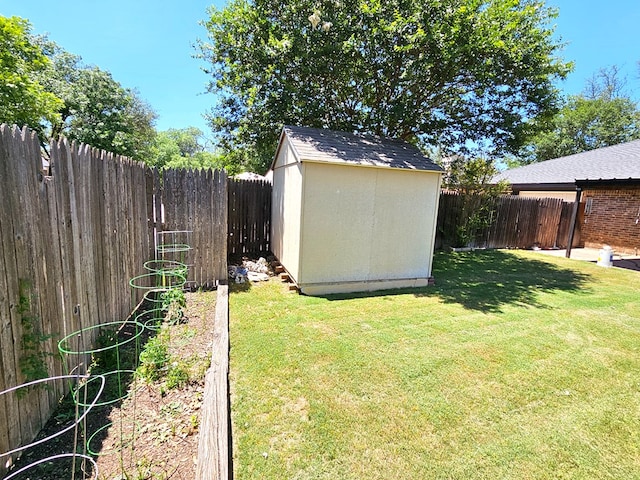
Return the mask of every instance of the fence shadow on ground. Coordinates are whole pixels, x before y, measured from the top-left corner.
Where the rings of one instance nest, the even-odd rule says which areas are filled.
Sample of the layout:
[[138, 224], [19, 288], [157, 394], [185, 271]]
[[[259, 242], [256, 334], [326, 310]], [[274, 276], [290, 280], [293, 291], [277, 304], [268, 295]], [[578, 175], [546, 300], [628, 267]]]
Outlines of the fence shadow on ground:
[[328, 295], [321, 297], [331, 300], [373, 297], [384, 295], [414, 294], [419, 297], [439, 297], [444, 303], [457, 303], [468, 309], [486, 312], [499, 312], [504, 305], [515, 305], [548, 308], [538, 301], [538, 293], [556, 291], [586, 291], [585, 285], [589, 275], [568, 268], [564, 268], [544, 261], [524, 258], [502, 250], [478, 250], [470, 252], [437, 252], [434, 257], [433, 275], [436, 282], [435, 286], [420, 288]]
[[584, 290], [588, 275], [572, 269], [561, 267], [545, 261], [525, 258], [500, 250], [448, 253], [440, 252], [435, 255], [433, 274], [437, 283], [433, 289], [421, 289], [419, 296], [437, 296], [447, 303], [458, 303], [469, 309], [490, 312], [500, 311], [503, 305], [517, 305], [541, 308], [546, 307], [538, 302], [538, 293], [556, 291], [577, 291]]

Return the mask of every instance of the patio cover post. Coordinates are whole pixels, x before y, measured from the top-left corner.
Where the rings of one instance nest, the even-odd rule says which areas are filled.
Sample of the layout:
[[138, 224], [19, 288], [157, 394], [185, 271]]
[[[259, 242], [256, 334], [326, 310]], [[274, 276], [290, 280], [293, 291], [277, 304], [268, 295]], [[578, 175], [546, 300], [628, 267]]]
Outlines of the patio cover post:
[[566, 258], [570, 258], [571, 251], [577, 219], [581, 197], [582, 188], [578, 186], [576, 188], [576, 195], [572, 213], [568, 235], [567, 245], [566, 250]]

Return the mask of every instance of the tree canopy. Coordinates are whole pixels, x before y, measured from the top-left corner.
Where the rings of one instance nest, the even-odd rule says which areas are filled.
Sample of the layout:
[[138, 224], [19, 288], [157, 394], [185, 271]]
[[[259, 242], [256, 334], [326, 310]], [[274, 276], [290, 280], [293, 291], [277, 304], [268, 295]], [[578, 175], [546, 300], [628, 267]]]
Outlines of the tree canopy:
[[223, 156], [210, 151], [208, 143], [202, 131], [195, 127], [188, 127], [181, 129], [174, 129], [158, 132], [151, 147], [146, 163], [159, 168], [190, 168], [194, 169], [205, 168], [226, 168], [230, 174], [239, 173], [233, 165], [227, 165]]
[[581, 95], [570, 96], [563, 106], [547, 125], [545, 129], [537, 134], [522, 148], [518, 164], [526, 164], [569, 155], [626, 142], [640, 138], [640, 111], [637, 104], [624, 91], [625, 80], [618, 77], [618, 68], [612, 67], [600, 71], [588, 82], [584, 91]]
[[135, 91], [124, 87], [112, 77], [110, 73], [95, 66], [84, 65], [81, 57], [67, 52], [54, 43], [45, 38], [38, 38], [39, 44], [51, 61], [49, 67], [38, 74], [38, 79], [48, 91], [52, 92], [64, 102], [59, 112], [58, 122], [51, 122], [50, 135], [54, 138], [61, 136], [139, 160], [146, 158], [155, 133], [154, 124], [156, 115], [150, 106], [143, 101]]
[[553, 83], [567, 74], [571, 66], [556, 57], [561, 46], [554, 40], [550, 21], [557, 14], [538, 0], [328, 0], [317, 2], [307, 0], [233, 0], [221, 10], [212, 7], [207, 22], [208, 40], [199, 42], [199, 54], [207, 63], [206, 71], [212, 75], [209, 89], [219, 97], [209, 116], [212, 129], [218, 134], [221, 147], [247, 168], [264, 171], [273, 157], [280, 128], [288, 124], [362, 132], [403, 139], [419, 145], [438, 145], [448, 152], [464, 152], [470, 144], [482, 145], [488, 153], [515, 152], [537, 125], [528, 120], [553, 114], [558, 95]]
[[44, 130], [46, 122], [56, 122], [59, 117], [59, 111], [63, 102], [54, 94], [43, 87], [37, 80], [37, 75], [49, 68], [50, 62], [39, 47], [33, 40], [30, 34], [30, 25], [26, 20], [16, 17], [6, 17], [0, 16], [0, 123], [26, 125], [41, 134]]
[[0, 16], [0, 122], [14, 123], [20, 126], [26, 125], [37, 131], [43, 141], [64, 135], [68, 138], [139, 160], [144, 159], [156, 133], [153, 126], [157, 114], [132, 90], [124, 87], [108, 72], [96, 67], [83, 64], [81, 57], [67, 52], [47, 38], [31, 35], [29, 21], [16, 17], [8, 18]]

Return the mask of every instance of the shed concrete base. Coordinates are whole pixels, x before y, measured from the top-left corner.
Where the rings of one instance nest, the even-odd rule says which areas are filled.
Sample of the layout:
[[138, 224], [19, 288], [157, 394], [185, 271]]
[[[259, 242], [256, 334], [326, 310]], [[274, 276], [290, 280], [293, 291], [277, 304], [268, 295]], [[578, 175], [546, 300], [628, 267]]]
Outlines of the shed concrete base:
[[383, 280], [358, 281], [340, 282], [334, 282], [307, 284], [297, 284], [301, 293], [312, 296], [316, 296], [341, 293], [352, 293], [407, 288], [414, 288], [423, 287], [434, 284], [433, 276], [426, 278], [395, 279]]

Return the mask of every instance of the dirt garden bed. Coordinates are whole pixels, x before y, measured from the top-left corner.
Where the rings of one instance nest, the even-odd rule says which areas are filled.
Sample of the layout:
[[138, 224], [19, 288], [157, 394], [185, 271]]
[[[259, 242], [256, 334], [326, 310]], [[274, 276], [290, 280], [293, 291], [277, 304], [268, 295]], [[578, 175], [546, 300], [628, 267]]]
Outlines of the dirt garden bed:
[[[160, 344], [167, 347], [163, 352], [165, 362], [155, 370], [131, 380], [126, 398], [106, 408], [102, 407], [87, 416], [86, 435], [79, 431], [76, 436], [73, 430], [24, 452], [12, 471], [52, 455], [72, 452], [77, 444], [76, 453], [84, 452], [84, 437], [90, 437], [91, 433], [98, 432], [89, 445], [98, 455], [94, 456], [100, 480], [187, 479], [195, 478], [198, 443], [199, 426], [206, 373], [210, 363], [213, 334], [216, 292], [187, 293], [183, 320], [173, 325], [165, 325], [145, 341], [142, 351], [147, 351], [147, 364], [153, 364], [154, 350]], [[71, 459], [47, 462], [13, 478], [23, 480], [27, 479], [56, 480], [71, 478]], [[43, 438], [67, 427], [74, 420], [74, 403], [66, 397], [38, 437]], [[79, 474], [82, 467], [78, 461], [75, 469]], [[94, 478], [77, 474], [74, 478]], [[90, 464], [86, 470], [93, 470]]]

